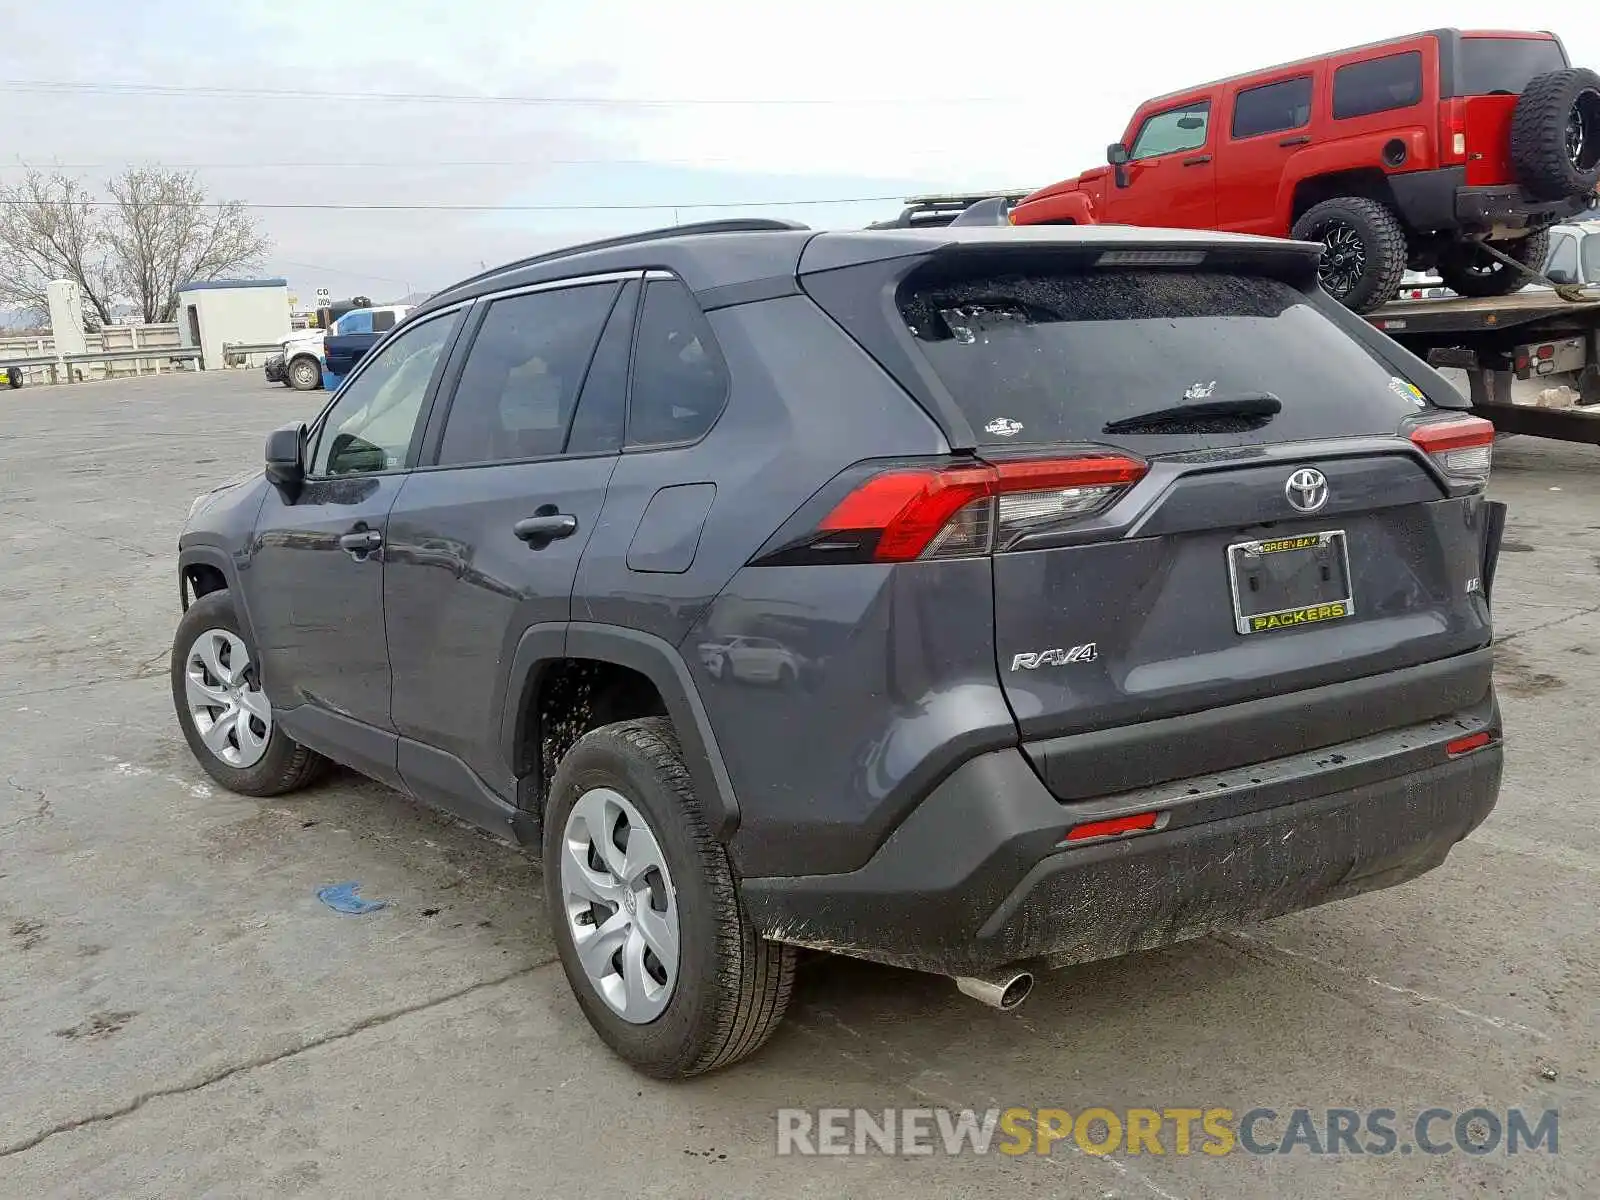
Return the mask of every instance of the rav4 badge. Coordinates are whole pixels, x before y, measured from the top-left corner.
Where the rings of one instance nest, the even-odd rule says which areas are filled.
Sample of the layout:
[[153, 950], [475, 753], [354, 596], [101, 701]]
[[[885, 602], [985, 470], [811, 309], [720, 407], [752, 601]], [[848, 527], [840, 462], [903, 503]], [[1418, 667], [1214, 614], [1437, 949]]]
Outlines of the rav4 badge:
[[1060, 666], [1074, 663], [1095, 661], [1097, 657], [1097, 644], [1092, 642], [1068, 648], [1055, 648], [1033, 653], [1020, 653], [1014, 656], [1011, 670], [1033, 670], [1043, 666]]

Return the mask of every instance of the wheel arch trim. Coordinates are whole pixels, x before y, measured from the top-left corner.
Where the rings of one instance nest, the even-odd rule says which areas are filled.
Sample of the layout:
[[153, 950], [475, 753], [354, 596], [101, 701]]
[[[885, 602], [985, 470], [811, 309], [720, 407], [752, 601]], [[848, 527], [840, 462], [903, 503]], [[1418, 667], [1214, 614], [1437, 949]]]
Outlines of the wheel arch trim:
[[711, 829], [718, 840], [726, 843], [738, 827], [739, 811], [730, 776], [719, 749], [707, 713], [688, 668], [677, 648], [659, 637], [636, 630], [583, 622], [538, 624], [526, 630], [517, 643], [507, 675], [501, 707], [503, 758], [514, 774], [517, 768], [517, 745], [535, 690], [530, 686], [544, 665], [566, 658], [593, 659], [633, 670], [650, 680], [661, 697], [677, 734], [687, 767]]
[[242, 590], [238, 585], [237, 570], [231, 557], [222, 547], [200, 544], [186, 547], [180, 550], [178, 562], [178, 579], [182, 612], [186, 612], [192, 603], [189, 585], [189, 571], [196, 566], [206, 566], [218, 570], [222, 576], [247, 640], [253, 651], [259, 653], [259, 645]]

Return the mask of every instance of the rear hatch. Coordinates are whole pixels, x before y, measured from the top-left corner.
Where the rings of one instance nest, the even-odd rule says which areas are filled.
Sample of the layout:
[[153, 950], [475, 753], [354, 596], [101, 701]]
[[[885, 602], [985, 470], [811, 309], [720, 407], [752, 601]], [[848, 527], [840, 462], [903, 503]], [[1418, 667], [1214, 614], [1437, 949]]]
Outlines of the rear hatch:
[[[992, 554], [997, 671], [1022, 733], [1028, 740], [1148, 721], [1394, 671], [1488, 645], [1491, 625], [1483, 590], [1484, 501], [1492, 428], [1459, 411], [1465, 404], [1443, 379], [1315, 290], [1315, 252], [1280, 242], [1268, 251], [1113, 250], [1030, 247], [1008, 253], [952, 247], [873, 281], [866, 266], [806, 278], [807, 289], [890, 368], [943, 424], [964, 470], [991, 479], [916, 556], [926, 558], [985, 548]], [[1309, 749], [1350, 737], [1324, 719], [1289, 742]], [[1429, 700], [1411, 697], [1389, 726], [1430, 719]], [[892, 297], [892, 305], [848, 301], [853, 286]]]
[[1536, 76], [1565, 69], [1568, 65], [1561, 43], [1549, 37], [1521, 37], [1467, 34], [1460, 37], [1454, 68], [1454, 101], [1446, 100], [1447, 121], [1453, 125], [1449, 135], [1461, 134], [1461, 151], [1446, 154], [1446, 161], [1466, 161], [1466, 181], [1469, 186], [1497, 186], [1517, 183], [1511, 156], [1511, 124], [1518, 100], [1527, 84]]

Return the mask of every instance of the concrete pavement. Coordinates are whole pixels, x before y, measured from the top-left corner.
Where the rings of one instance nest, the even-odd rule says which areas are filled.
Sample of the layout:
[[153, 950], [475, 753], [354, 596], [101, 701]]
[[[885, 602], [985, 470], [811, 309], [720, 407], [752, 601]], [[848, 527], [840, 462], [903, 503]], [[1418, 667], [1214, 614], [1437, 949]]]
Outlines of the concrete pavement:
[[[1495, 595], [1500, 683], [1510, 742], [1506, 786], [1496, 814], [1437, 871], [1410, 884], [1245, 931], [1046, 976], [1019, 1014], [992, 1014], [938, 979], [822, 957], [806, 962], [789, 1022], [761, 1055], [733, 1070], [680, 1086], [645, 1081], [611, 1059], [580, 1017], [554, 958], [534, 863], [520, 853], [349, 773], [294, 796], [260, 803], [221, 792], [191, 760], [171, 713], [166, 662], [178, 610], [173, 545], [192, 495], [257, 463], [266, 430], [315, 411], [325, 397], [266, 386], [256, 371], [0, 392], [0, 1098], [0, 1197], [464, 1195], [768, 1196], [1051, 1195], [1127, 1197], [1585, 1195], [1600, 1164], [1600, 821], [1600, 744], [1600, 450], [1512, 439], [1497, 445], [1493, 491], [1513, 506]], [[1045, 1156], [779, 1158], [774, 1152], [777, 1108], [910, 1106], [1306, 1107], [1561, 1109], [1559, 1153], [1350, 1156], [1092, 1156], [1065, 1142]], [[315, 900], [315, 888], [348, 879], [390, 906], [366, 917], [339, 916]]]

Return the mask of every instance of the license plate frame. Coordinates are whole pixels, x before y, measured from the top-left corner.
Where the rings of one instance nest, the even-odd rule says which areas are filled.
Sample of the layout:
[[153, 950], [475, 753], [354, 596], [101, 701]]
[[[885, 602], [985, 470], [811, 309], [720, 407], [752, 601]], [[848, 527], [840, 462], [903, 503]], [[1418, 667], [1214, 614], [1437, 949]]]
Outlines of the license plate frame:
[[[1335, 529], [1233, 543], [1227, 547], [1226, 564], [1236, 633], [1245, 636], [1347, 619], [1355, 613], [1353, 577], [1350, 570], [1348, 539], [1345, 529]], [[1283, 554], [1298, 557], [1325, 549], [1333, 555], [1342, 575], [1342, 586], [1335, 580], [1334, 594], [1316, 596], [1307, 602], [1261, 611], [1247, 611], [1241, 584], [1251, 560], [1259, 561], [1269, 555]]]

